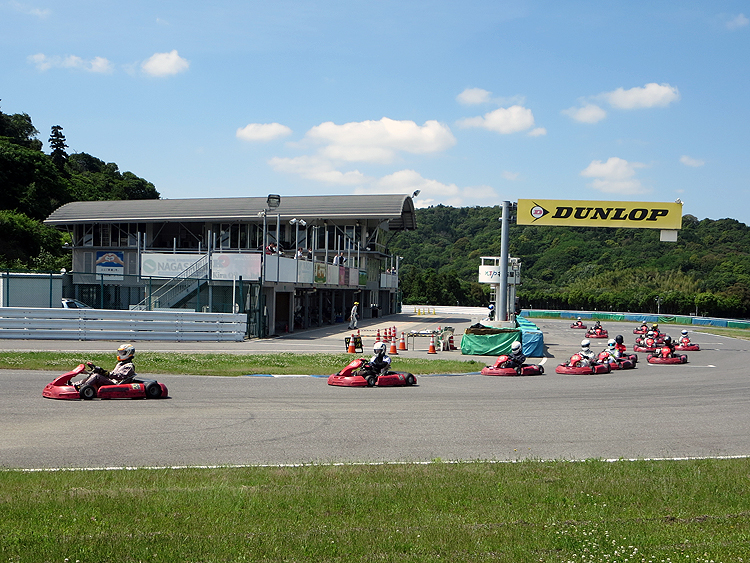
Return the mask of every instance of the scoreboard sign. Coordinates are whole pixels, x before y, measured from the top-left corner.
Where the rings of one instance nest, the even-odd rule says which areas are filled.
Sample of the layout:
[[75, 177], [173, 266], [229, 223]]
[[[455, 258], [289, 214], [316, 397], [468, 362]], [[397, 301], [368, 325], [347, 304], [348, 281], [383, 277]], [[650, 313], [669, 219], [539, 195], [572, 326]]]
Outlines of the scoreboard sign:
[[646, 228], [668, 230], [677, 230], [681, 229], [682, 213], [682, 203], [589, 201], [551, 200], [541, 200], [519, 199], [517, 206], [517, 225], [570, 226], [595, 227]]

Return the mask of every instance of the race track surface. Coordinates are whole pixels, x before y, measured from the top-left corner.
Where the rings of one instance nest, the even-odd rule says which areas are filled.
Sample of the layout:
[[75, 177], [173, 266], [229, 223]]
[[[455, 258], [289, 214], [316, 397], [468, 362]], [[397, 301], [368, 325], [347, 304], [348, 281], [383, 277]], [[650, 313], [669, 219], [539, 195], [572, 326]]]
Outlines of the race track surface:
[[[596, 376], [566, 376], [554, 374], [554, 367], [575, 351], [582, 333], [568, 328], [570, 321], [535, 320], [545, 333], [547, 352], [545, 375], [529, 377], [420, 376], [418, 386], [406, 388], [341, 388], [328, 386], [324, 377], [240, 377], [158, 376], [170, 390], [169, 400], [56, 401], [42, 398], [41, 390], [58, 373], [0, 370], [0, 418], [4, 422], [0, 440], [0, 466], [5, 468], [114, 467], [404, 461], [492, 459], [496, 460], [731, 456], [750, 455], [750, 368], [747, 363], [750, 342], [714, 336], [691, 330], [692, 339], [701, 345], [701, 352], [688, 352], [688, 365], [652, 366], [641, 353], [637, 369]], [[634, 337], [630, 323], [603, 323], [612, 335], [622, 333], [630, 350]], [[674, 336], [682, 327], [665, 327]], [[594, 343], [597, 349], [605, 346], [606, 340]]]

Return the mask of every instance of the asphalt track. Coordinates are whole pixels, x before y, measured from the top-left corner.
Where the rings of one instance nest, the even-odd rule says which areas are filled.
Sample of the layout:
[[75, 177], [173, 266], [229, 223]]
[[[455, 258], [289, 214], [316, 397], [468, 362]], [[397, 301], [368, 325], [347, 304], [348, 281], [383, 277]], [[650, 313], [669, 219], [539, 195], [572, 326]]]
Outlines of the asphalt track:
[[[750, 368], [747, 363], [749, 342], [690, 331], [703, 350], [688, 353], [688, 365], [656, 366], [647, 364], [643, 353], [637, 369], [596, 376], [560, 376], [553, 368], [576, 350], [582, 333], [568, 328], [570, 321], [537, 320], [546, 340], [545, 375], [529, 377], [421, 376], [417, 386], [405, 388], [341, 388], [328, 386], [321, 377], [205, 377], [186, 375], [158, 376], [170, 388], [169, 400], [56, 401], [41, 398], [41, 389], [58, 373], [31, 371], [0, 370], [0, 421], [0, 467], [9, 468], [170, 467], [175, 466], [451, 460], [606, 459], [742, 456], [750, 454]], [[291, 350], [303, 353], [343, 351], [343, 335], [349, 331], [339, 325], [266, 341], [207, 345], [139, 343], [138, 348], [245, 353]], [[461, 330], [476, 320], [470, 312], [429, 316], [406, 314], [365, 324], [365, 345], [372, 345], [371, 329], [397, 324], [402, 331], [450, 324]], [[0, 341], [1, 349], [114, 349], [113, 343]], [[428, 339], [418, 339], [418, 350], [401, 353], [406, 356], [460, 357], [460, 351], [427, 355]], [[612, 335], [621, 332], [630, 348], [633, 340], [631, 323], [603, 323]], [[675, 335], [684, 327], [666, 326], [666, 332]]]

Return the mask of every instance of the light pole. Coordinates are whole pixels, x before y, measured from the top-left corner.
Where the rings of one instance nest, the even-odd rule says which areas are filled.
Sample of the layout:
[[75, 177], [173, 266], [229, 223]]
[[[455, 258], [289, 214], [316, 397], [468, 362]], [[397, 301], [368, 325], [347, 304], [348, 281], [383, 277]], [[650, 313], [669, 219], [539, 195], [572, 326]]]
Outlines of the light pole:
[[265, 260], [267, 244], [267, 214], [271, 209], [276, 208], [280, 205], [281, 197], [277, 194], [269, 194], [266, 203], [266, 208], [257, 214], [263, 218], [263, 231], [261, 255], [261, 279], [258, 304], [259, 310], [258, 316], [259, 318], [258, 337], [262, 338], [266, 336], [266, 324], [267, 310], [265, 304], [264, 288], [266, 276], [266, 265], [267, 261]]

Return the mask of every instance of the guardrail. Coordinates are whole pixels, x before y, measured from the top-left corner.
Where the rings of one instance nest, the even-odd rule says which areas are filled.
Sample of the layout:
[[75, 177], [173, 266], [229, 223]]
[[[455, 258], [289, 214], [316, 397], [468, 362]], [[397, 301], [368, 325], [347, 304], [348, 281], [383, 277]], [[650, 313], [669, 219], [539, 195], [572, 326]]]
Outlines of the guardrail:
[[129, 341], [148, 340], [186, 342], [209, 341], [243, 341], [246, 331], [246, 315], [226, 313], [198, 313], [190, 311], [153, 311], [86, 309], [62, 309], [7, 307], [0, 309], [0, 339], [77, 340], [120, 340]]
[[597, 320], [626, 321], [669, 324], [722, 327], [748, 329], [750, 328], [750, 321], [693, 316], [677, 315], [638, 313], [615, 313], [560, 310], [532, 310], [524, 309], [521, 315], [531, 318], [562, 318], [573, 319], [580, 317], [585, 320], [590, 319]]

